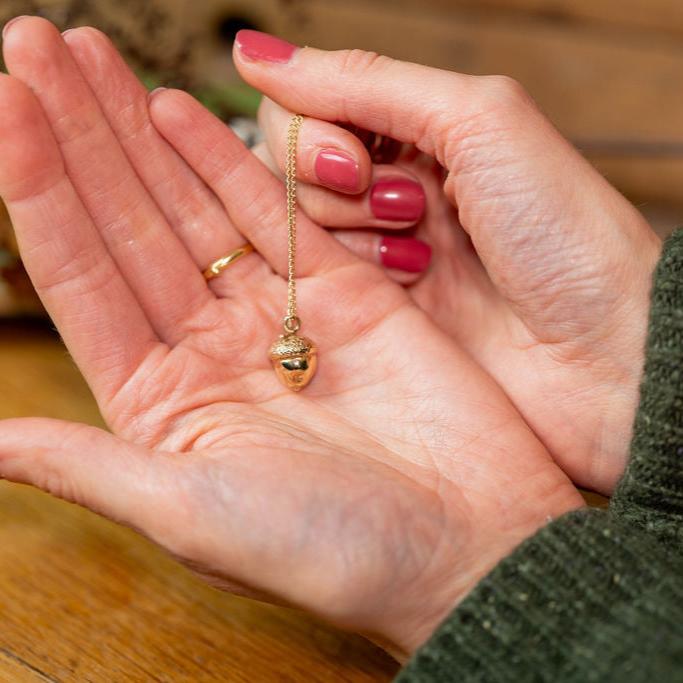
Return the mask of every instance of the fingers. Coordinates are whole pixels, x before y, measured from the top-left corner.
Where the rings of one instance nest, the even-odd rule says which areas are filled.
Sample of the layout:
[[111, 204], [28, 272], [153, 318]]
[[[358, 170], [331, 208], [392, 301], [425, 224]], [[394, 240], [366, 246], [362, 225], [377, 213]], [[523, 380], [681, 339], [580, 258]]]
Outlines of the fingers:
[[384, 267], [391, 278], [400, 284], [407, 285], [414, 283], [428, 270], [432, 256], [431, 246], [419, 239], [409, 236], [384, 235], [379, 233], [360, 230], [333, 230], [332, 234], [351, 251], [360, 258]]
[[66, 174], [62, 158], [47, 120], [35, 96], [25, 84], [10, 76], [0, 74], [0, 194], [7, 205], [20, 247], [24, 263], [41, 298], [99, 401], [108, 400], [159, 342], [149, 322], [109, 253]]
[[[297, 178], [306, 183], [324, 186], [336, 191], [353, 195], [365, 191], [369, 184], [372, 173], [372, 165], [368, 152], [358, 138], [350, 132], [333, 124], [313, 118], [305, 118], [299, 133], [299, 140], [297, 158]], [[284, 174], [287, 154], [287, 130], [294, 113], [277, 104], [265, 96], [260, 103], [258, 118], [260, 126], [265, 135], [269, 150], [280, 171]]]
[[[287, 272], [287, 230], [286, 197], [284, 185], [244, 145], [225, 125], [188, 94], [177, 90], [166, 90], [156, 93], [150, 100], [150, 114], [153, 122], [159, 131], [220, 199], [236, 227], [279, 274], [285, 276]], [[355, 257], [326, 232], [300, 212], [297, 224], [297, 273], [302, 276], [319, 273], [354, 262]]]
[[[305, 213], [317, 223], [329, 227], [347, 227], [347, 230], [332, 230], [331, 234], [340, 242], [360, 258], [387, 268], [389, 277], [402, 284], [409, 285], [416, 281], [429, 266], [432, 252], [430, 245], [423, 241], [410, 236], [400, 235], [393, 236], [361, 229], [358, 227], [385, 227], [389, 226], [397, 228], [405, 227], [409, 222], [388, 222], [369, 216], [368, 201], [367, 195], [361, 197], [342, 195], [324, 188], [302, 184], [297, 191], [297, 200]], [[251, 150], [278, 178], [280, 173], [270, 153], [263, 142]], [[415, 181], [421, 194], [422, 186]]]
[[[395, 165], [375, 165], [371, 167], [372, 179], [369, 189], [365, 192], [353, 195], [343, 194], [318, 185], [300, 184], [297, 189], [297, 200], [308, 216], [316, 223], [330, 227], [366, 227], [396, 229], [406, 228], [414, 225], [422, 218], [426, 205], [424, 189], [418, 178], [406, 169]], [[265, 143], [261, 143], [251, 150], [277, 177], [282, 177], [279, 167]], [[286, 132], [283, 128], [282, 133], [286, 139]]]
[[162, 454], [152, 454], [137, 446], [128, 443], [102, 430], [85, 425], [44, 418], [24, 418], [0, 421], [0, 479], [34, 486], [62, 499], [84, 506], [113, 520], [143, 531], [156, 540], [165, 539], [177, 517], [179, 503], [176, 485], [169, 466], [169, 459]]
[[106, 246], [158, 334], [172, 344], [183, 338], [192, 320], [213, 297], [191, 257], [169, 227], [165, 218], [135, 172], [56, 28], [44, 19], [28, 17], [12, 23], [4, 37], [4, 57], [10, 72], [23, 81], [36, 93], [56, 137], [69, 178], [98, 229]]
[[[444, 189], [496, 287], [504, 295], [535, 338], [551, 342], [580, 337], [595, 325], [595, 309], [579, 299], [595, 290], [585, 287], [586, 281], [607, 282], [606, 291], [631, 290], [624, 303], [648, 288], [649, 273], [631, 281], [622, 264], [642, 260], [655, 263], [660, 243], [641, 215], [561, 136], [518, 83], [503, 76], [474, 77], [396, 60], [361, 50], [326, 51], [295, 46], [255, 31], [239, 31], [232, 56], [242, 78], [282, 106], [308, 116], [331, 121], [345, 121], [409, 143], [437, 159], [448, 172]], [[605, 310], [619, 311], [612, 301], [605, 300]]]
[[[303, 184], [297, 190], [297, 201], [306, 214], [319, 224], [328, 227], [346, 227], [350, 229], [331, 231], [334, 237], [360, 258], [387, 268], [389, 277], [402, 284], [406, 285], [414, 283], [430, 265], [432, 248], [422, 240], [403, 235], [392, 236], [360, 229], [358, 227], [393, 228], [406, 228], [415, 221], [391, 221], [376, 218], [372, 213], [373, 198], [372, 191], [359, 196], [343, 195], [325, 188]], [[424, 211], [425, 195], [419, 180], [406, 170], [393, 167], [374, 166], [379, 179], [373, 186], [396, 187], [389, 197], [389, 201], [401, 199], [401, 186], [408, 185], [418, 198], [419, 216]], [[265, 143], [260, 143], [251, 151], [279, 178], [281, 173]], [[385, 167], [389, 175], [383, 183], [382, 173]]]
[[[357, 50], [324, 51], [308, 47], [302, 49], [281, 40], [282, 48], [276, 53], [272, 50], [275, 40], [257, 31], [243, 30], [237, 34], [233, 55], [236, 67], [245, 80], [286, 109], [328, 121], [345, 121], [406, 142], [417, 144], [423, 151], [436, 156], [433, 138], [439, 127], [439, 123], [456, 116], [465, 121], [474, 109], [472, 98], [480, 88], [476, 78], [438, 69], [398, 61], [374, 53]], [[442, 129], [440, 143], [442, 148], [450, 131]]]
[[[129, 68], [110, 40], [98, 30], [88, 27], [67, 31], [63, 37], [74, 59], [100, 105], [103, 114], [134, 169], [164, 214], [171, 227], [190, 253], [198, 269], [203, 271], [210, 263], [244, 243], [244, 238], [230, 222], [221, 203], [152, 125], [148, 109], [148, 91]], [[241, 261], [240, 267], [265, 266], [261, 259], [255, 257]], [[236, 278], [222, 278], [211, 285], [220, 289]]]

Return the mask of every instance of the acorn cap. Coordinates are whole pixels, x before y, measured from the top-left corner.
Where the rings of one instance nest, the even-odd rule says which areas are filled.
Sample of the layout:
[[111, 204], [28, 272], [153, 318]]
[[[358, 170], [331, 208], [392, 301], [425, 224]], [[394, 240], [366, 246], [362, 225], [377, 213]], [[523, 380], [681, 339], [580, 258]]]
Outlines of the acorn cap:
[[305, 337], [301, 337], [295, 334], [282, 335], [274, 342], [270, 349], [270, 359], [275, 360], [306, 354], [312, 354], [316, 352], [316, 348], [312, 341]]

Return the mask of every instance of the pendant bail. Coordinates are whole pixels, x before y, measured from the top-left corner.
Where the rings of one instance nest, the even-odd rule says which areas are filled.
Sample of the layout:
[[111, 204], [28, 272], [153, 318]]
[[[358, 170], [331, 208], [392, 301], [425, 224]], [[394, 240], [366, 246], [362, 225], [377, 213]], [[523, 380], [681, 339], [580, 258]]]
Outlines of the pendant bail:
[[284, 318], [283, 322], [283, 326], [286, 334], [290, 334], [295, 333], [299, 330], [301, 326], [301, 322], [300, 318], [296, 315], [289, 315]]

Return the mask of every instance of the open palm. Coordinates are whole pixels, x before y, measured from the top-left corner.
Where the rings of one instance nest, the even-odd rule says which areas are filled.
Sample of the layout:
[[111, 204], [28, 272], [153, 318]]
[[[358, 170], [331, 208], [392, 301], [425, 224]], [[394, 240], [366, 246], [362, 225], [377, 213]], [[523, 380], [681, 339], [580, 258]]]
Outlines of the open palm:
[[[157, 93], [151, 101], [105, 37], [92, 29], [77, 29], [63, 38], [48, 21], [27, 17], [7, 30], [4, 52], [11, 75], [0, 78], [0, 191], [10, 210], [26, 266], [44, 302], [94, 392], [113, 435], [87, 427], [44, 420], [13, 420], [0, 423], [0, 476], [33, 484], [138, 528], [199, 571], [227, 587], [301, 606], [339, 624], [380, 635], [406, 651], [414, 648], [487, 569], [549, 517], [580, 504], [576, 492], [498, 388], [381, 270], [356, 258], [304, 215], [299, 218], [299, 305], [306, 333], [318, 343], [320, 358], [318, 375], [302, 394], [292, 394], [279, 384], [270, 366], [267, 349], [279, 331], [287, 294], [284, 188], [222, 123], [210, 116], [188, 95], [175, 91]], [[200, 272], [209, 262], [246, 241], [257, 247], [208, 287]]]

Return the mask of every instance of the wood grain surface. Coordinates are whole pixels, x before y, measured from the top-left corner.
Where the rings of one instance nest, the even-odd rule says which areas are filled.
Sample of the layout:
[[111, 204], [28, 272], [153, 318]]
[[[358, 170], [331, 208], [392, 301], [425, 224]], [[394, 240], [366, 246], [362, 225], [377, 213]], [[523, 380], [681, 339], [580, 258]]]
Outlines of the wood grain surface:
[[[398, 667], [386, 654], [360, 637], [339, 633], [298, 613], [230, 596], [204, 585], [149, 542], [129, 530], [29, 488], [0, 481], [0, 683], [79, 682], [105, 683], [234, 681], [239, 682], [381, 682], [391, 680]], [[85, 384], [59, 340], [44, 323], [5, 323], [0, 323], [0, 418], [41, 415], [102, 425], [98, 410]]]

